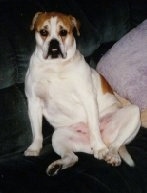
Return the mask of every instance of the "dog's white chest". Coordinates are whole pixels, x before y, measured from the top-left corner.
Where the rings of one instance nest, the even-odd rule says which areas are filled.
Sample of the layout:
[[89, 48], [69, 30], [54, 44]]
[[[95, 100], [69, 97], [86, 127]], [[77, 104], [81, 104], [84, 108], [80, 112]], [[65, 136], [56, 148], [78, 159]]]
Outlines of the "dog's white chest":
[[[37, 96], [41, 99], [43, 106], [43, 113], [46, 118], [50, 123], [56, 127], [68, 125], [73, 123], [74, 122], [78, 122], [79, 117], [80, 117], [82, 119], [86, 119], [84, 117], [85, 115], [84, 110], [75, 91], [73, 81], [72, 83], [72, 78], [68, 78], [65, 74], [59, 74], [61, 75], [55, 74], [48, 74], [48, 77], [45, 73], [42, 78], [38, 81], [36, 82], [35, 91], [36, 96]], [[83, 113], [83, 118], [81, 116]], [[80, 116], [79, 116], [79, 112], [80, 112]]]
[[72, 89], [71, 84], [71, 80], [63, 74], [53, 73], [43, 72], [45, 73], [40, 74], [38, 78], [36, 79], [35, 88], [35, 93], [37, 96], [43, 100], [48, 100], [55, 99], [59, 97], [66, 97], [66, 95], [69, 95], [69, 91], [71, 95], [72, 93], [71, 94]]

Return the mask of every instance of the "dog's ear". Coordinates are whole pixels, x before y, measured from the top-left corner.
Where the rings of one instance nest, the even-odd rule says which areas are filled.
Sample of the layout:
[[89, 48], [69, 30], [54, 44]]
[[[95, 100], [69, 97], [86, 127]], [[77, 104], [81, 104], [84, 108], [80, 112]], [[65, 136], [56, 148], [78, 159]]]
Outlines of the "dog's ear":
[[74, 17], [71, 15], [69, 16], [72, 23], [76, 30], [78, 36], [80, 36], [79, 27], [80, 29], [80, 22], [76, 19], [74, 18], [76, 17]]
[[32, 23], [30, 27], [30, 30], [34, 30], [36, 21], [40, 14], [41, 16], [42, 12], [37, 12], [34, 17]]

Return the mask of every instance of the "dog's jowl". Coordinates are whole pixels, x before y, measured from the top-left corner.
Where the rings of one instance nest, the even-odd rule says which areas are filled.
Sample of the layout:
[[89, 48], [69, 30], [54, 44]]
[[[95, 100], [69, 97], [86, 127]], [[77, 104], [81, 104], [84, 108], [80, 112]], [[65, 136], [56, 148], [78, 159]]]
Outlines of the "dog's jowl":
[[25, 80], [25, 90], [28, 102], [28, 111], [33, 133], [33, 141], [32, 143], [25, 152], [25, 156], [35, 156], [39, 155], [42, 145], [43, 138], [42, 133], [42, 117], [44, 116], [49, 123], [54, 127], [54, 133], [52, 137], [52, 144], [55, 152], [62, 157], [60, 159], [55, 161], [48, 166], [47, 171], [48, 175], [54, 175], [61, 169], [65, 169], [74, 165], [79, 160], [75, 152], [84, 152], [92, 154], [98, 159], [103, 159], [108, 163], [117, 166], [121, 164], [121, 158], [128, 164], [133, 167], [134, 163], [130, 155], [125, 148], [125, 144], [127, 144], [134, 138], [138, 131], [140, 126], [140, 116], [138, 107], [134, 105], [129, 105], [122, 108], [120, 104], [113, 94], [112, 90], [106, 80], [86, 63], [83, 56], [76, 47], [76, 42], [73, 34], [73, 30], [76, 29], [77, 35], [80, 35], [79, 28], [79, 23], [73, 16], [55, 12], [46, 13], [38, 12], [34, 17], [31, 28], [35, 33], [36, 45], [35, 50], [31, 57], [29, 66]]

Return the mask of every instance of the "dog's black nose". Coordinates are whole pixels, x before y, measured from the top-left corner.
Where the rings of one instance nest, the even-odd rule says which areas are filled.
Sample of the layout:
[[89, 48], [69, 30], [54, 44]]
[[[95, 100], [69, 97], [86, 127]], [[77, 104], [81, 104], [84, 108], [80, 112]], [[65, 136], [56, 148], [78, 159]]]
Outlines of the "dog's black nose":
[[53, 51], [58, 49], [59, 48], [59, 44], [58, 40], [54, 39], [53, 38], [50, 42], [50, 49], [53, 50]]
[[53, 58], [57, 58], [61, 55], [63, 58], [63, 55], [60, 48], [59, 41], [55, 39], [52, 39], [50, 42], [49, 46], [48, 55], [49, 56], [51, 56]]

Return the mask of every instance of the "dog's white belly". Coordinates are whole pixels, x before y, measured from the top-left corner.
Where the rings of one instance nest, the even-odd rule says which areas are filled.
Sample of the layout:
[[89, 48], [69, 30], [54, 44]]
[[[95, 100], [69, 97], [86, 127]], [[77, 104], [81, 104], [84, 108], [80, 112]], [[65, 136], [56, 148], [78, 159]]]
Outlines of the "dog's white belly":
[[63, 103], [62, 102], [62, 97], [60, 101], [59, 99], [58, 101], [51, 99], [48, 103], [44, 103], [43, 113], [45, 117], [55, 128], [68, 127], [73, 124], [75, 123], [82, 122], [86, 122], [86, 118], [85, 113], [81, 105], [74, 103], [70, 102], [72, 101], [67, 101]]
[[87, 120], [85, 111], [78, 97], [71, 87], [71, 83], [70, 85], [68, 81], [62, 81], [57, 80], [52, 82], [50, 81], [43, 81], [39, 83], [37, 83], [36, 89], [36, 93], [40, 98], [43, 103], [43, 114], [46, 119], [56, 128], [68, 127], [73, 124], [80, 122], [88, 123], [87, 122]]

